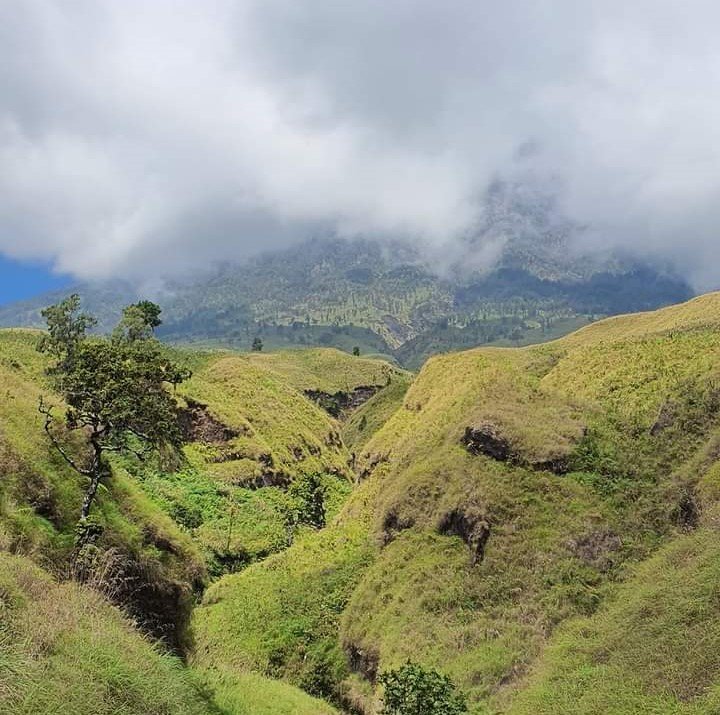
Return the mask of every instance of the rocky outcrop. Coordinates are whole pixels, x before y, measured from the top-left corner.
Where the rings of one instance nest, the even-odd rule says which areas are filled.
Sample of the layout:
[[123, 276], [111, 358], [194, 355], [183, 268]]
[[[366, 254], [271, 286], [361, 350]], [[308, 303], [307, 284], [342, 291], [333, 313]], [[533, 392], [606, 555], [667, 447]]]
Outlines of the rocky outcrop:
[[468, 451], [473, 454], [480, 455], [484, 455], [499, 461], [508, 461], [513, 456], [509, 440], [503, 435], [497, 425], [490, 422], [482, 422], [474, 426], [468, 426], [465, 431], [462, 441]]
[[240, 435], [239, 431], [221, 422], [209, 412], [208, 406], [186, 397], [186, 407], [179, 410], [178, 415], [178, 422], [186, 441], [218, 445], [223, 444]]
[[372, 397], [381, 389], [380, 386], [359, 386], [349, 392], [344, 391], [340, 391], [333, 393], [329, 393], [319, 390], [305, 390], [304, 394], [338, 420], [346, 418], [348, 414], [360, 407]]
[[292, 480], [289, 475], [281, 471], [267, 470], [254, 477], [242, 481], [237, 485], [250, 489], [258, 489], [266, 487], [272, 487], [287, 488], [290, 484]]
[[483, 561], [486, 545], [491, 533], [490, 523], [483, 509], [473, 505], [465, 507], [458, 507], [444, 514], [439, 521], [438, 530], [440, 534], [451, 536], [459, 536], [469, 548], [471, 555], [471, 565], [477, 565]]
[[564, 455], [559, 455], [551, 459], [540, 461], [533, 461], [527, 462], [527, 466], [537, 471], [547, 471], [560, 476], [572, 471], [572, 463], [571, 454], [569, 453]]

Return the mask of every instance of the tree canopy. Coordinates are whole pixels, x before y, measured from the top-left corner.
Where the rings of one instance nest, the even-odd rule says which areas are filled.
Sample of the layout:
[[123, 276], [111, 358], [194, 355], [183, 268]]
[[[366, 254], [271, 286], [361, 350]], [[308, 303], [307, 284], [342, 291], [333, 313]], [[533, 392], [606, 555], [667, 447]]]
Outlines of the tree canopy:
[[189, 371], [176, 364], [153, 336], [153, 331], [160, 323], [160, 308], [147, 300], [128, 306], [111, 338], [88, 335], [88, 331], [95, 323], [94, 318], [80, 311], [79, 297], [74, 295], [42, 311], [48, 326], [48, 333], [40, 342], [39, 349], [56, 359], [48, 371], [54, 386], [66, 404], [64, 423], [67, 430], [79, 430], [85, 435], [89, 449], [86, 459], [73, 457], [57, 435], [52, 407], [41, 399], [40, 410], [45, 416], [45, 430], [55, 448], [76, 471], [88, 477], [89, 481], [80, 516], [81, 520], [87, 519], [101, 479], [111, 475], [104, 455], [112, 452], [131, 453], [141, 457], [150, 451], [165, 446], [176, 448], [183, 442], [178, 422], [176, 402], [168, 388], [178, 384], [189, 376]]

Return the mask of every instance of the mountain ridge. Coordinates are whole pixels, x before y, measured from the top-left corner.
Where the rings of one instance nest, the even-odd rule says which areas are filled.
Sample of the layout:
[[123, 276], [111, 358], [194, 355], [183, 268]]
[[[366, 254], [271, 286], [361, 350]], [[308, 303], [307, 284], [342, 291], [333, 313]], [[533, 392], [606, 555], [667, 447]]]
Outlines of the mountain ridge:
[[[294, 247], [258, 256], [242, 264], [229, 264], [203, 276], [185, 281], [170, 281], [154, 298], [164, 305], [164, 322], [157, 334], [164, 340], [248, 349], [257, 336], [270, 348], [332, 346], [350, 352], [356, 345], [364, 353], [388, 354], [414, 370], [431, 354], [486, 343], [522, 344], [550, 339], [598, 316], [649, 309], [690, 298], [691, 290], [681, 279], [643, 264], [612, 257], [593, 264], [590, 258], [565, 259], [566, 270], [549, 277], [543, 265], [533, 267], [529, 245], [537, 258], [552, 243], [551, 257], [567, 248], [565, 240], [551, 233], [540, 245], [535, 234], [531, 241], [519, 235], [508, 241], [495, 268], [470, 273], [457, 267], [441, 275], [431, 271], [416, 250], [401, 244], [381, 244], [364, 240], [317, 239]], [[71, 292], [79, 292], [87, 310], [98, 316], [101, 331], [113, 325], [122, 306], [141, 298], [138, 288], [127, 282], [113, 281], [100, 284], [85, 284], [0, 308], [0, 327], [41, 326], [40, 308]]]

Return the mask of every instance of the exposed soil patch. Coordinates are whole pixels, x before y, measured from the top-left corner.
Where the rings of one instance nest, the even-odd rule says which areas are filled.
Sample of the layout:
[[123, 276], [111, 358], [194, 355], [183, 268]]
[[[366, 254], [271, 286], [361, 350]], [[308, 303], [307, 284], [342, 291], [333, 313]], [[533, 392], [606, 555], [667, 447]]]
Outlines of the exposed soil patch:
[[471, 556], [471, 564], [476, 565], [482, 562], [485, 552], [485, 548], [491, 532], [490, 525], [484, 510], [474, 504], [464, 508], [458, 507], [443, 515], [438, 525], [438, 532], [444, 535], [460, 536], [470, 550]]
[[490, 421], [485, 421], [473, 426], [467, 426], [461, 442], [471, 454], [485, 456], [498, 461], [505, 462], [539, 471], [548, 471], [558, 475], [566, 474], [572, 470], [570, 445], [566, 450], [558, 450], [557, 455], [547, 455], [551, 458], [530, 459], [517, 451], [508, 438], [504, 436], [500, 427]]
[[652, 436], [656, 436], [672, 426], [678, 418], [678, 406], [675, 402], [669, 401], [663, 404], [654, 423], [653, 424], [650, 429], [650, 433]]
[[512, 456], [511, 445], [508, 439], [504, 437], [498, 427], [492, 423], [488, 422], [482, 422], [475, 426], [470, 426], [466, 428], [462, 441], [468, 451], [473, 454], [480, 455], [484, 455], [499, 461], [506, 461], [510, 460]]
[[690, 488], [686, 488], [682, 493], [677, 506], [676, 517], [676, 523], [683, 529], [687, 531], [693, 530], [698, 526], [700, 519], [700, 508], [697, 502], [694, 492]]
[[383, 454], [377, 454], [373, 455], [362, 455], [366, 461], [361, 462], [362, 468], [357, 476], [360, 481], [370, 476], [377, 466], [388, 461], [388, 456]]
[[379, 386], [360, 386], [349, 392], [341, 391], [332, 394], [318, 390], [305, 390], [304, 394], [335, 418], [340, 419], [344, 419], [353, 411], [360, 407], [382, 388]]
[[187, 407], [179, 410], [178, 415], [178, 421], [184, 437], [187, 441], [211, 444], [223, 444], [240, 435], [239, 431], [224, 424], [209, 412], [208, 406], [188, 398], [186, 398]]
[[46, 519], [58, 529], [62, 528], [62, 517], [58, 509], [57, 499], [52, 484], [48, 478], [20, 465], [15, 473], [21, 475], [18, 485], [21, 500], [28, 503], [36, 513]]
[[253, 459], [247, 453], [241, 450], [225, 450], [212, 457], [210, 461], [213, 463], [222, 463], [244, 459]]
[[336, 430], [331, 430], [325, 438], [324, 442], [327, 447], [335, 447], [340, 448], [343, 446], [342, 439], [340, 435]]
[[[143, 563], [115, 547], [102, 552], [91, 545], [75, 565], [75, 577], [80, 581], [88, 583], [102, 592], [114, 603], [125, 609], [142, 630], [163, 642], [176, 653], [183, 653], [192, 604], [192, 589], [189, 584], [174, 580], [163, 574], [157, 564]], [[199, 590], [202, 584], [198, 583], [193, 586]]]
[[348, 664], [352, 672], [361, 674], [365, 679], [374, 684], [377, 678], [379, 663], [379, 657], [378, 653], [370, 649], [363, 649], [353, 644], [345, 644], [344, 649], [348, 659]]
[[382, 528], [382, 542], [383, 546], [387, 545], [393, 541], [401, 532], [414, 526], [414, 520], [410, 517], [406, 516], [404, 517], [400, 516], [394, 507], [384, 517]]
[[566, 544], [571, 553], [587, 565], [597, 569], [602, 572], [606, 572], [614, 565], [615, 561], [613, 554], [622, 548], [621, 539], [613, 531], [605, 529], [591, 532], [577, 538], [569, 540]]
[[268, 470], [253, 478], [244, 482], [242, 485], [247, 488], [277, 487], [284, 488], [288, 487], [292, 481], [289, 475], [280, 471]]
[[562, 476], [572, 471], [572, 464], [570, 454], [565, 456], [560, 456], [546, 461], [536, 462], [532, 462], [527, 465], [537, 471], [547, 471]]

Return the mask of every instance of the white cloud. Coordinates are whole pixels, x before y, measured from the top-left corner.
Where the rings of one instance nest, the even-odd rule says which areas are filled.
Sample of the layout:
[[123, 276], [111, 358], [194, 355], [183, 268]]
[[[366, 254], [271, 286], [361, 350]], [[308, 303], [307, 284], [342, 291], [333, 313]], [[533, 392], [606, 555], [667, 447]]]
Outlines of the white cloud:
[[[478, 198], [494, 177], [529, 171], [565, 187], [561, 200], [570, 218], [590, 226], [581, 239], [590, 245], [621, 246], [651, 257], [675, 260], [702, 287], [719, 281], [717, 227], [720, 216], [720, 50], [713, 32], [720, 17], [716, 4], [702, 1], [514, 0], [501, 4], [474, 0], [345, 0], [208, 0], [102, 1], [0, 0], [0, 251], [18, 257], [51, 257], [58, 267], [82, 277], [140, 275], [183, 270], [322, 232], [402, 237], [442, 244], [461, 236], [477, 220]], [[518, 149], [530, 142], [537, 149], [518, 160]]]

